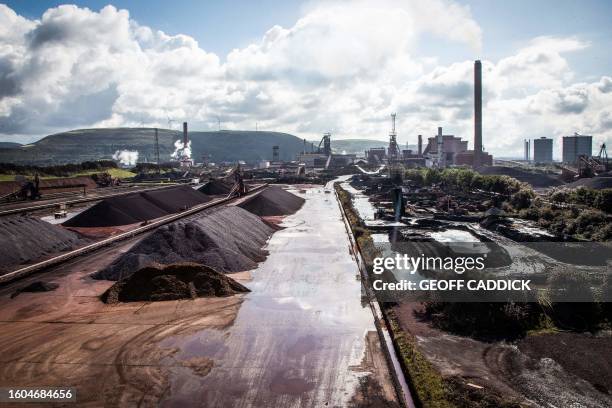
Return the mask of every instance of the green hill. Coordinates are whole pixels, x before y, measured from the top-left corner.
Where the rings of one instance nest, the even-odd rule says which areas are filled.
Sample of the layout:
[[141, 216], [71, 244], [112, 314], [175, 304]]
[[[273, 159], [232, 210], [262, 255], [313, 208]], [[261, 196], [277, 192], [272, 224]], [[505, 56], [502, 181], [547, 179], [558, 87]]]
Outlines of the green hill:
[[[83, 129], [50, 135], [34, 143], [13, 148], [0, 148], [0, 162], [10, 163], [44, 165], [81, 162], [89, 160], [110, 159], [117, 150], [135, 150], [139, 152], [139, 162], [155, 161], [154, 128], [102, 128], [100, 129]], [[208, 132], [189, 131], [189, 137], [192, 142], [192, 157], [197, 162], [201, 162], [204, 154], [210, 155], [210, 159], [214, 162], [243, 160], [247, 161], [270, 160], [272, 155], [272, 146], [278, 145], [281, 160], [292, 160], [303, 148], [303, 140], [293, 135], [277, 132], [255, 131], [222, 131]], [[182, 132], [159, 128], [160, 161], [169, 161], [174, 148], [174, 142], [182, 138]]]
[[10, 142], [0, 142], [0, 148], [16, 148], [22, 146], [20, 143]]

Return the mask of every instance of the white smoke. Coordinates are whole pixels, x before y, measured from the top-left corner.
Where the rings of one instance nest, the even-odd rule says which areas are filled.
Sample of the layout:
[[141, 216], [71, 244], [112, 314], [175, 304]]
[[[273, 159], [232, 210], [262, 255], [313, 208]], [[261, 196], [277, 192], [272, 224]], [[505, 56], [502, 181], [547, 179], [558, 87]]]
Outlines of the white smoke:
[[135, 165], [138, 159], [139, 155], [139, 151], [117, 150], [112, 157], [115, 160], [120, 162], [120, 164], [127, 166], [131, 166]]
[[191, 145], [191, 140], [188, 140], [187, 144], [185, 145], [182, 140], [176, 140], [174, 143], [175, 151], [171, 155], [172, 158], [176, 160], [183, 159], [188, 158], [186, 159], [191, 159], [192, 154]]

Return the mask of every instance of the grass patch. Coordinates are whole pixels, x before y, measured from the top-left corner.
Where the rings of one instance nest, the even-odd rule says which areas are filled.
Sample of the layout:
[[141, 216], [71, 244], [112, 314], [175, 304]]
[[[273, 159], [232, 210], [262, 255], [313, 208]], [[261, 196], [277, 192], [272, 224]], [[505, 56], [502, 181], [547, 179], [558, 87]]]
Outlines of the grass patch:
[[87, 176], [99, 173], [105, 172], [110, 174], [114, 178], [128, 178], [135, 177], [136, 173], [130, 171], [125, 169], [115, 168], [109, 168], [111, 169], [95, 170], [91, 170], [77, 173], [72, 176]]

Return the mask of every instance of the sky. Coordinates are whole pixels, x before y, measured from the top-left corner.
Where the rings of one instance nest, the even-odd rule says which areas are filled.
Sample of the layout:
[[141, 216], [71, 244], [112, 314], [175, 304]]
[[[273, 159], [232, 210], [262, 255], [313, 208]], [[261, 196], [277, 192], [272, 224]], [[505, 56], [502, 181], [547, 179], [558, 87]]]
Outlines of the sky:
[[484, 148], [495, 155], [521, 157], [524, 138], [554, 137], [556, 157], [560, 157], [560, 136], [576, 133], [594, 135], [594, 149], [612, 137], [612, 1], [523, 1], [460, 0], [252, 1], [83, 1], [68, 5], [55, 1], [18, 1], [0, 4], [0, 141], [32, 142], [49, 134], [83, 127], [152, 126], [178, 128], [178, 122], [188, 121], [192, 130], [216, 129], [220, 120], [223, 129], [256, 129], [282, 131], [315, 140], [329, 130], [336, 139], [361, 138], [388, 140], [391, 112], [397, 112], [398, 141], [414, 145], [417, 135], [433, 136], [438, 126], [471, 142], [473, 133], [473, 60], [483, 60], [484, 102]]

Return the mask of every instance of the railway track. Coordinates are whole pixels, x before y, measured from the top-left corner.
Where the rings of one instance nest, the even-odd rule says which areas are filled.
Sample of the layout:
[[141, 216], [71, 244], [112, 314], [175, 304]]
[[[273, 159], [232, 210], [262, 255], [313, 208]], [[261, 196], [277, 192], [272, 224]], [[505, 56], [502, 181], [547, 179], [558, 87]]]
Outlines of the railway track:
[[[167, 188], [176, 187], [176, 183], [172, 185], [168, 185], [152, 187], [146, 187], [142, 188], [138, 187], [134, 188], [130, 188], [124, 187], [123, 190], [115, 193], [105, 194], [79, 198], [70, 200], [64, 200], [60, 198], [54, 198], [46, 202], [40, 204], [24, 207], [6, 208], [0, 207], [0, 216], [38, 211], [56, 207], [61, 204], [65, 204], [67, 207], [78, 204], [103, 200], [103, 199], [121, 196], [137, 192], [158, 190]], [[15, 203], [5, 204], [4, 207], [15, 205]]]
[[[148, 232], [167, 224], [192, 215], [204, 210], [228, 203], [244, 197], [228, 197], [215, 200], [195, 206], [185, 211], [167, 216], [134, 229], [93, 243], [40, 262], [23, 267], [0, 276], [0, 285], [3, 285], [63, 263], [100, 249], [131, 238], [138, 235]], [[251, 189], [246, 196], [256, 193], [268, 186], [268, 184], [262, 184]]]

